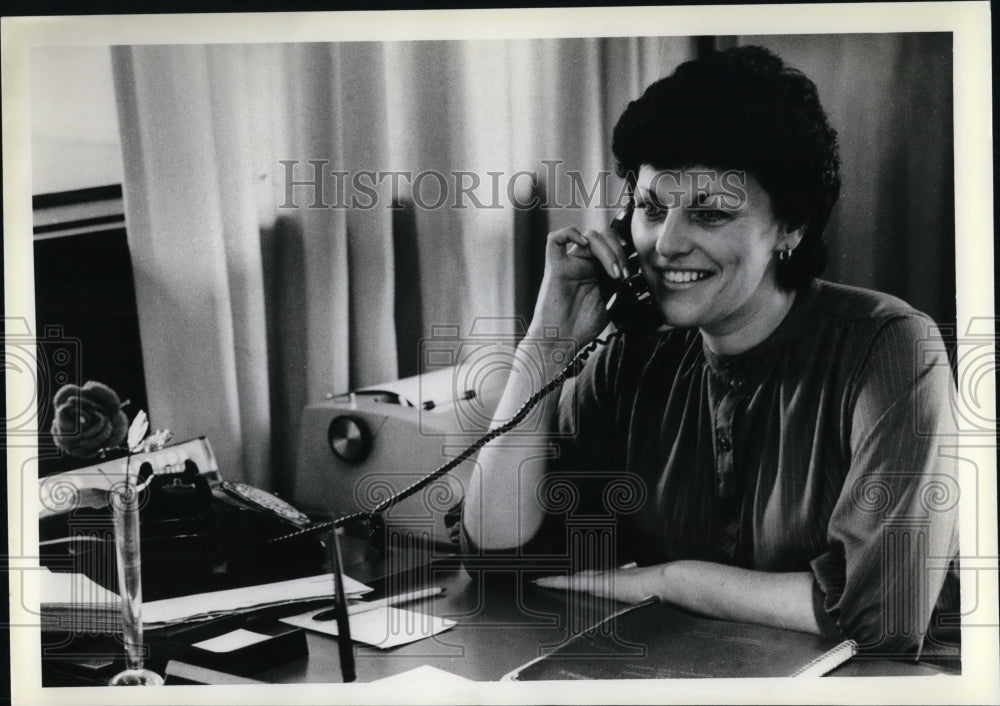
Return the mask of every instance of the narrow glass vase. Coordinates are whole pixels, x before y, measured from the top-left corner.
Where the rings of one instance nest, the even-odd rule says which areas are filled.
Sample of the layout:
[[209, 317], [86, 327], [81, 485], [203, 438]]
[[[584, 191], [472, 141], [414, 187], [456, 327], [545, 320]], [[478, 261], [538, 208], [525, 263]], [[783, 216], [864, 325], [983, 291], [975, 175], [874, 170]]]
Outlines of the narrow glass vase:
[[118, 584], [122, 600], [122, 633], [126, 656], [126, 668], [110, 680], [110, 686], [156, 686], [165, 684], [163, 678], [143, 666], [145, 648], [143, 638], [139, 504], [139, 493], [134, 484], [127, 483], [111, 492], [111, 500], [114, 528]]

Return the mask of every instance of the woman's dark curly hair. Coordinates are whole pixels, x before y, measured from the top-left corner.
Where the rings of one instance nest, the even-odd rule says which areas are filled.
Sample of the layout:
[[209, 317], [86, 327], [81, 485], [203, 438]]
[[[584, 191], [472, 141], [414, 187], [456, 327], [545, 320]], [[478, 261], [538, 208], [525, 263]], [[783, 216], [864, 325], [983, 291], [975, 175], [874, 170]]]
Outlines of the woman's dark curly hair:
[[787, 262], [778, 262], [777, 277], [779, 285], [788, 289], [802, 287], [824, 271], [827, 257], [823, 232], [840, 191], [839, 160], [837, 134], [829, 124], [812, 81], [765, 48], [749, 46], [709, 54], [680, 65], [673, 74], [650, 85], [640, 98], [630, 103], [614, 128], [612, 145], [618, 172], [633, 187], [640, 167], [645, 164], [658, 169], [680, 169], [698, 166], [721, 170], [734, 169], [751, 173], [770, 196], [775, 213], [791, 230], [806, 225], [801, 242]]

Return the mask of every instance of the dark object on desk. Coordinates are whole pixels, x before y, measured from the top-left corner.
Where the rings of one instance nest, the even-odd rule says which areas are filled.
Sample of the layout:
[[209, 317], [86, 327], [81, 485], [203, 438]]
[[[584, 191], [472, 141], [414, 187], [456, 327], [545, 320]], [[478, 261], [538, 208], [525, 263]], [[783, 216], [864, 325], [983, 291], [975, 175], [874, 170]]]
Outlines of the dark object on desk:
[[182, 651], [184, 661], [193, 664], [239, 675], [249, 675], [278, 664], [307, 656], [308, 650], [303, 630], [273, 620], [263, 619], [255, 620], [251, 619], [243, 622], [238, 628], [228, 624], [221, 629], [210, 626], [199, 634], [189, 633], [187, 638], [195, 640]]
[[820, 676], [853, 657], [856, 647], [853, 641], [838, 642], [814, 635], [747, 624], [701, 618], [653, 600], [628, 607], [575, 637], [546, 656], [533, 661], [506, 675], [503, 679], [529, 681], [546, 680], [756, 677]]
[[347, 598], [343, 583], [343, 564], [337, 530], [331, 525], [328, 542], [329, 546], [330, 560], [334, 581], [336, 606], [335, 607], [338, 630], [338, 645], [340, 666], [343, 682], [353, 682], [356, 678], [354, 659], [349, 620], [347, 610]]
[[268, 683], [262, 681], [198, 666], [175, 660], [171, 660], [166, 666], [165, 685], [264, 685]]
[[[189, 444], [204, 444], [206, 457], [213, 458], [207, 440], [201, 439], [164, 448], [142, 461], [134, 459], [133, 473], [152, 479], [140, 496], [143, 590], [146, 601], [275, 581], [320, 573], [327, 556], [321, 539], [306, 532], [277, 545], [268, 541], [312, 526], [311, 518], [271, 494], [243, 484], [221, 481], [211, 469], [200, 470], [190, 456]], [[42, 563], [55, 570], [82, 572], [101, 585], [114, 591], [114, 548], [109, 509], [68, 507], [66, 512], [45, 517], [40, 522], [40, 537], [43, 542]], [[99, 475], [100, 464], [92, 469], [81, 469], [73, 473]], [[46, 480], [59, 486], [59, 476]], [[188, 454], [182, 465], [176, 460]]]
[[97, 655], [80, 654], [92, 648], [93, 642], [81, 638], [75, 644], [77, 652], [67, 655], [52, 652], [43, 648], [42, 687], [76, 686], [107, 686], [110, 680], [125, 667], [124, 654], [113, 654], [115, 650], [121, 653], [120, 643], [111, 642], [96, 648]]
[[[251, 615], [241, 614], [230, 615], [203, 622], [181, 623], [145, 632], [144, 638], [149, 651], [145, 662], [153, 671], [163, 674], [169, 660], [179, 660], [207, 668], [249, 676], [308, 656], [308, 644], [303, 630], [278, 622], [280, 617], [318, 603], [307, 601], [293, 606], [283, 605], [262, 608]], [[109, 679], [125, 667], [119, 636], [66, 632], [43, 633], [43, 686], [107, 685]], [[206, 645], [202, 643], [221, 637], [225, 639]], [[328, 603], [327, 598], [317, 605]]]

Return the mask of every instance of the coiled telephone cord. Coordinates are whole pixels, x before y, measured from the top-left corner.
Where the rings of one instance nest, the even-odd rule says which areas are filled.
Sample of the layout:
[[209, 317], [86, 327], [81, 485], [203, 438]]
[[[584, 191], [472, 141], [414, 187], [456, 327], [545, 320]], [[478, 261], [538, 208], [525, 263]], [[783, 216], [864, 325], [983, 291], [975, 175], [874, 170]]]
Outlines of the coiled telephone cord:
[[482, 447], [513, 429], [525, 419], [541, 400], [563, 385], [565, 381], [577, 375], [590, 355], [598, 348], [621, 336], [622, 331], [614, 331], [605, 338], [596, 338], [580, 349], [559, 373], [532, 394], [509, 420], [487, 432], [456, 456], [401, 491], [383, 501], [370, 510], [363, 510], [328, 521], [315, 524], [303, 529], [270, 539], [267, 543], [275, 543], [329, 530], [334, 527], [339, 527], [361, 520], [368, 520], [371, 534], [375, 534], [381, 525], [381, 517], [384, 512], [446, 474], [478, 452]]

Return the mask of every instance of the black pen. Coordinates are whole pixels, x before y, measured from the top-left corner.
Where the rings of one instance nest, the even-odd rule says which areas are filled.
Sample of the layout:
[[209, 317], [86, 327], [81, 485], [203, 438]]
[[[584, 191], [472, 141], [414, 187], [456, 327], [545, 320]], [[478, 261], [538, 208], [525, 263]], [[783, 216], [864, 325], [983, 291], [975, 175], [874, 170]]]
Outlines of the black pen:
[[335, 608], [338, 630], [337, 638], [343, 682], [353, 682], [356, 678], [353, 649], [348, 618], [346, 593], [343, 585], [341, 552], [335, 525], [331, 530], [330, 549], [335, 588], [335, 598], [337, 602]]

